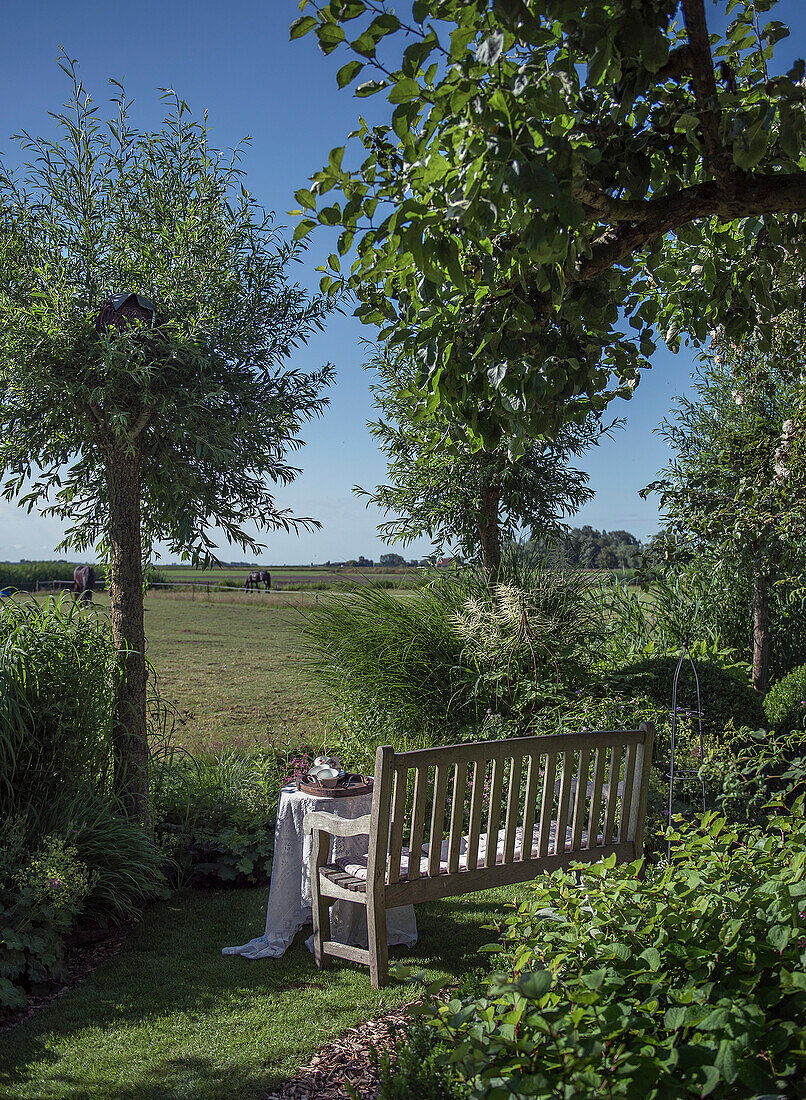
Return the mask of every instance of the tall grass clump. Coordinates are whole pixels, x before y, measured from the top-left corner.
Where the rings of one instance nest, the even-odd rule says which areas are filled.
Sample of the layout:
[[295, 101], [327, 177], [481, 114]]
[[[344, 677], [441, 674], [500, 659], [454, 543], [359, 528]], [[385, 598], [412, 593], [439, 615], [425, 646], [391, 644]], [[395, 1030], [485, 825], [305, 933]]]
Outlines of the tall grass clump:
[[37, 814], [65, 799], [72, 800], [78, 790], [94, 795], [105, 795], [110, 782], [112, 763], [112, 654], [106, 625], [95, 611], [65, 598], [42, 605], [10, 599], [0, 604], [0, 791], [9, 814]]
[[334, 703], [338, 727], [369, 747], [384, 740], [400, 748], [431, 742], [447, 742], [522, 733], [536, 709], [566, 689], [590, 665], [600, 629], [591, 598], [590, 578], [538, 562], [525, 568], [509, 562], [501, 583], [491, 589], [479, 572], [468, 570], [451, 575], [438, 574], [418, 592], [402, 598], [371, 584], [353, 586], [306, 613], [303, 631], [308, 643], [308, 670], [328, 691]]

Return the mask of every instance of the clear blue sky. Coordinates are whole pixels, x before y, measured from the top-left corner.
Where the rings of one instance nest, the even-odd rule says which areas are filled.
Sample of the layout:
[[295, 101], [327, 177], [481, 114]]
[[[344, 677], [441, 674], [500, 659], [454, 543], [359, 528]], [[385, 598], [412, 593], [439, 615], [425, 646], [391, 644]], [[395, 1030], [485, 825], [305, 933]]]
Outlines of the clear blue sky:
[[[172, 86], [199, 116], [207, 108], [215, 144], [229, 149], [247, 134], [253, 140], [244, 162], [249, 190], [286, 225], [287, 211], [296, 205], [292, 195], [326, 160], [331, 147], [342, 144], [361, 111], [371, 119], [385, 115], [382, 97], [359, 101], [336, 88], [334, 72], [343, 61], [340, 50], [324, 58], [312, 37], [289, 43], [288, 26], [298, 14], [297, 0], [162, 0], [125, 4], [108, 0], [26, 0], [3, 0], [0, 48], [0, 150], [8, 163], [16, 163], [20, 156], [9, 136], [22, 128], [39, 135], [51, 132], [48, 114], [65, 100], [68, 83], [56, 64], [60, 47], [80, 62], [80, 74], [96, 101], [108, 100], [108, 77], [124, 80], [129, 96], [136, 100], [134, 116], [141, 128], [156, 127], [162, 116], [157, 89]], [[305, 429], [306, 447], [298, 454], [303, 473], [294, 485], [277, 493], [281, 504], [322, 521], [323, 530], [309, 535], [267, 534], [265, 561], [278, 564], [379, 556], [385, 549], [375, 530], [380, 517], [352, 495], [352, 485], [373, 486], [384, 479], [385, 466], [364, 425], [371, 412], [361, 341], [371, 334], [351, 317], [333, 317], [325, 333], [295, 355], [294, 365], [307, 369], [332, 360], [339, 374], [326, 415]], [[639, 500], [638, 493], [668, 458], [653, 430], [688, 385], [694, 360], [684, 349], [677, 357], [661, 349], [631, 402], [612, 405], [613, 412], [627, 417], [627, 427], [582, 460], [597, 495], [572, 522], [606, 529], [623, 528], [644, 538], [658, 528], [655, 504]], [[62, 533], [59, 525], [0, 501], [0, 559], [49, 558]], [[790, 39], [779, 46], [781, 65], [806, 50], [806, 20], [800, 0], [782, 0], [773, 14], [793, 28]], [[306, 262], [299, 268], [299, 282], [316, 287], [315, 268], [331, 250], [326, 237], [314, 233]], [[425, 539], [403, 553], [413, 556], [429, 552]], [[222, 547], [223, 559], [242, 557], [240, 550]]]

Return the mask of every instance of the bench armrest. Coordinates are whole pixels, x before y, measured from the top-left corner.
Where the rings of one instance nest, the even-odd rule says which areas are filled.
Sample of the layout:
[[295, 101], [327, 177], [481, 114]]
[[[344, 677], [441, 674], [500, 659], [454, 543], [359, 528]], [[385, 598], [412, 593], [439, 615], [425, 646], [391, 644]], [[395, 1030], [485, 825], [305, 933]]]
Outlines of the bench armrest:
[[337, 815], [320, 811], [306, 813], [303, 823], [304, 832], [310, 833], [320, 829], [331, 835], [348, 836], [370, 834], [370, 827], [371, 815], [366, 815], [355, 819], [343, 818]]

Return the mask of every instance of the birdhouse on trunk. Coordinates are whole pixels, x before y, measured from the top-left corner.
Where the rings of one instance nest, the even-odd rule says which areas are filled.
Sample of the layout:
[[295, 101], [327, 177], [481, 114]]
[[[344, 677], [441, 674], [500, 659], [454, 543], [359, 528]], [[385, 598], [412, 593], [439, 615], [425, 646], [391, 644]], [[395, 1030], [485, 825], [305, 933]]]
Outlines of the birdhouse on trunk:
[[136, 327], [136, 322], [140, 322], [148, 328], [153, 329], [156, 323], [156, 307], [151, 300], [133, 292], [125, 291], [112, 297], [103, 304], [96, 320], [95, 326], [97, 333], [103, 333], [115, 328], [119, 330]]

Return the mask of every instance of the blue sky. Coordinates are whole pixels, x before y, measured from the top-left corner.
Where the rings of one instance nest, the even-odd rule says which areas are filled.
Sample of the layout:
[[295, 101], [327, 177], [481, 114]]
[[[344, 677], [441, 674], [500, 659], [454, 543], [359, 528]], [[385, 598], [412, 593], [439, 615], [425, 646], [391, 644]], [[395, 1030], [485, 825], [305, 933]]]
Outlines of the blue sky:
[[[158, 88], [174, 87], [198, 116], [207, 108], [214, 144], [229, 149], [247, 134], [253, 142], [244, 159], [247, 186], [282, 225], [292, 223], [286, 212], [296, 205], [292, 195], [327, 159], [329, 149], [342, 143], [361, 111], [372, 120], [385, 115], [382, 97], [359, 101], [335, 86], [335, 70], [343, 61], [341, 50], [324, 58], [312, 37], [289, 43], [288, 26], [298, 14], [297, 0], [232, 0], [227, 6], [213, 0], [141, 0], [136, 5], [94, 0], [32, 0], [22, 3], [4, 0], [0, 61], [0, 151], [7, 163], [17, 163], [20, 154], [9, 136], [23, 128], [38, 135], [51, 132], [49, 113], [65, 100], [69, 87], [56, 62], [60, 48], [80, 62], [80, 75], [94, 98], [103, 103], [109, 98], [108, 77], [122, 79], [135, 103], [134, 118], [142, 128], [157, 126], [162, 116]], [[379, 556], [385, 549], [375, 530], [381, 516], [351, 494], [354, 484], [370, 487], [385, 479], [385, 464], [364, 426], [372, 412], [361, 341], [371, 334], [351, 317], [333, 317], [326, 332], [296, 354], [292, 363], [304, 370], [332, 360], [339, 374], [326, 415], [305, 428], [306, 447], [298, 454], [303, 473], [294, 485], [277, 493], [280, 504], [321, 520], [324, 529], [309, 535], [267, 534], [265, 561], [278, 564]], [[638, 491], [667, 460], [667, 452], [653, 431], [689, 383], [694, 358], [685, 349], [675, 356], [660, 348], [631, 402], [611, 406], [613, 413], [627, 417], [626, 427], [581, 460], [597, 496], [572, 522], [607, 529], [624, 528], [643, 538], [658, 528], [656, 505], [639, 500]], [[0, 501], [0, 559], [48, 558], [61, 537], [60, 525]], [[781, 0], [773, 15], [792, 27], [791, 39], [779, 46], [781, 65], [805, 50], [803, 8], [799, 0]], [[326, 236], [314, 233], [309, 253], [296, 278], [307, 286], [316, 287], [315, 267], [330, 250]], [[404, 552], [413, 556], [429, 552], [424, 539]], [[222, 547], [223, 559], [243, 557], [239, 550]]]

